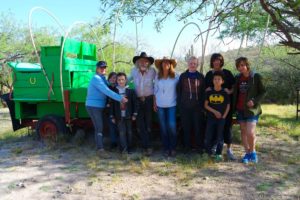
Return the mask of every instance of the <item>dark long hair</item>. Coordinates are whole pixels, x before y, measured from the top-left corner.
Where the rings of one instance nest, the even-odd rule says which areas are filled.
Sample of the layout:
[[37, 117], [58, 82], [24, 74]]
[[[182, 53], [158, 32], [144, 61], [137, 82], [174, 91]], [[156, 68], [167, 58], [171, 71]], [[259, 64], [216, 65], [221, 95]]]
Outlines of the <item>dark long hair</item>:
[[[170, 67], [168, 77], [173, 78], [175, 78], [175, 72], [173, 64], [170, 62]], [[158, 79], [161, 79], [163, 76], [162, 61], [161, 63], [158, 67]]]
[[210, 67], [213, 68], [213, 62], [216, 60], [220, 60], [221, 64], [221, 69], [224, 65], [224, 57], [219, 53], [215, 53], [213, 54], [212, 55], [210, 61]]

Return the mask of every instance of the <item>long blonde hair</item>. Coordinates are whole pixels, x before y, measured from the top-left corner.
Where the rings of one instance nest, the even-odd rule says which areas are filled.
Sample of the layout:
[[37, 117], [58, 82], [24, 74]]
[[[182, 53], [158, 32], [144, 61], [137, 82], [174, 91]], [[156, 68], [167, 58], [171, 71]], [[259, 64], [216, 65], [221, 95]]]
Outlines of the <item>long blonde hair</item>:
[[[170, 62], [169, 74], [168, 72], [168, 77], [173, 78], [175, 78], [175, 70], [173, 65], [170, 61], [169, 64]], [[163, 72], [162, 63], [163, 63], [162, 61], [158, 68], [158, 79], [161, 79], [163, 76]]]

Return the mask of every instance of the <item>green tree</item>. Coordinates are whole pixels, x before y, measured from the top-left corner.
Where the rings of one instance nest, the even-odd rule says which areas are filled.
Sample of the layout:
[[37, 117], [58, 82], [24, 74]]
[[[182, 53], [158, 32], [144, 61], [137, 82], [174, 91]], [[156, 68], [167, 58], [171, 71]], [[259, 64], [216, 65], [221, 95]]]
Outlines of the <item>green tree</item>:
[[[120, 11], [130, 19], [134, 20], [137, 18], [141, 20], [148, 15], [156, 17], [155, 24], [157, 31], [161, 28], [166, 19], [171, 16], [175, 16], [178, 21], [186, 22], [191, 19], [199, 19], [200, 23], [204, 23], [208, 20], [214, 22], [214, 25], [201, 33], [202, 34], [207, 31], [212, 30], [220, 31], [222, 38], [226, 36], [243, 39], [243, 37], [256, 38], [257, 33], [261, 35], [263, 30], [266, 29], [267, 17], [269, 14], [271, 22], [267, 32], [276, 34], [279, 38], [281, 44], [292, 47], [300, 51], [300, 45], [299, 41], [300, 33], [300, 0], [283, 1], [263, 0], [238, 0], [234, 1], [228, 0], [214, 0], [210, 1], [204, 0], [174, 0], [166, 1], [162, 0], [148, 1], [116, 0], [101, 0], [103, 11], [107, 10], [111, 11], [108, 22], [112, 22], [116, 13]], [[217, 9], [211, 20], [209, 13], [207, 12], [217, 5]]]

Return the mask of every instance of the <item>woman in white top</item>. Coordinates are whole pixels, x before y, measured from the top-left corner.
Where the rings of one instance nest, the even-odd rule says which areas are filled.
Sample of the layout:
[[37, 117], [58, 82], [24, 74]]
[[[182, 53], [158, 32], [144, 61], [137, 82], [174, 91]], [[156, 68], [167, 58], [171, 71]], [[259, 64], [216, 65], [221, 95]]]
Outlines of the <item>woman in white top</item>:
[[175, 74], [176, 60], [165, 57], [163, 59], [159, 59], [155, 60], [155, 65], [158, 70], [157, 76], [156, 76], [154, 84], [154, 111], [158, 113], [159, 121], [160, 125], [160, 129], [163, 145], [164, 152], [164, 156], [175, 156], [176, 152], [175, 150], [177, 141], [176, 128], [176, 87], [179, 77]]

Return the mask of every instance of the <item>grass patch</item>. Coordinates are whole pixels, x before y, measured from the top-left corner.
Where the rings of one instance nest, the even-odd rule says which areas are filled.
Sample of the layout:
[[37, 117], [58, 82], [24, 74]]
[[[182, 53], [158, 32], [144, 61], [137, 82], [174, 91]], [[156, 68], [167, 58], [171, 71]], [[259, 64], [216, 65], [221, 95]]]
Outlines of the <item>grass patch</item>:
[[145, 157], [141, 157], [143, 158], [140, 160], [141, 167], [144, 169], [146, 169], [150, 168], [150, 162], [149, 158]]
[[198, 154], [199, 155], [187, 156], [177, 156], [176, 163], [177, 164], [182, 167], [194, 168], [198, 169], [212, 164], [213, 162], [209, 157], [207, 154], [200, 155]]
[[16, 155], [18, 155], [22, 153], [23, 151], [23, 149], [19, 147], [15, 147], [17, 148], [13, 148], [11, 151], [11, 153], [12, 153]]
[[26, 135], [27, 137], [29, 132], [28, 128], [22, 128], [24, 129], [20, 129], [16, 131], [15, 132], [10, 130], [0, 134], [0, 146], [3, 143], [11, 142], [20, 140], [21, 139], [25, 137]]
[[272, 185], [274, 184], [270, 183], [261, 183], [256, 185], [256, 190], [263, 192], [264, 191], [268, 191], [271, 187], [272, 189]]
[[10, 190], [13, 190], [17, 188], [17, 187], [15, 183], [10, 183], [12, 184], [9, 184], [7, 188]]
[[40, 187], [39, 190], [45, 192], [47, 192], [51, 190], [52, 188], [52, 187], [48, 185], [44, 185]]
[[300, 136], [300, 123], [295, 118], [295, 106], [293, 105], [281, 105], [270, 104], [266, 105], [262, 105], [263, 114], [261, 116], [259, 122], [259, 128], [260, 126], [268, 128], [272, 127], [268, 131], [268, 132], [273, 134], [277, 137], [279, 137], [282, 135], [288, 135], [297, 140], [299, 140]]
[[61, 167], [59, 168], [70, 173], [75, 172], [81, 171], [82, 170], [79, 166], [75, 165], [71, 165], [73, 166], [69, 166]]

